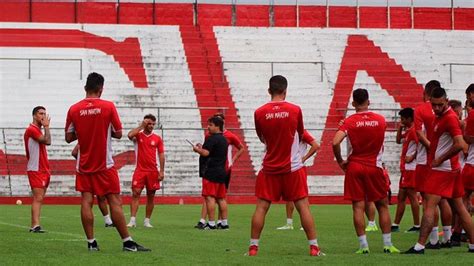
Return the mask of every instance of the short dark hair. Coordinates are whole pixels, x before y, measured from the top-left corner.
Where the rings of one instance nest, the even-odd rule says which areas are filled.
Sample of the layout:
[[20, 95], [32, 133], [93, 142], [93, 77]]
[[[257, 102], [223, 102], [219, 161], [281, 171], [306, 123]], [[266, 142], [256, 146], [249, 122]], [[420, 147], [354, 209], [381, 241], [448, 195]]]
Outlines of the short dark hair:
[[156, 117], [152, 114], [148, 114], [144, 116], [144, 119], [149, 119], [153, 121], [154, 122], [156, 122]]
[[469, 94], [473, 94], [474, 92], [474, 83], [471, 83], [466, 89], [465, 93], [466, 95]]
[[431, 96], [433, 89], [440, 87], [441, 87], [441, 85], [439, 81], [435, 80], [431, 80], [425, 84], [425, 88], [424, 90], [425, 94], [431, 97]]
[[440, 87], [437, 87], [433, 89], [431, 93], [431, 98], [444, 98], [442, 97], [446, 98], [447, 96], [445, 89]]
[[93, 72], [88, 75], [85, 87], [85, 90], [88, 92], [97, 92], [103, 87], [104, 83], [104, 78], [102, 75], [95, 72]]
[[33, 117], [39, 110], [46, 110], [46, 108], [42, 106], [37, 106], [33, 108], [32, 113]]
[[413, 120], [414, 116], [414, 109], [410, 107], [406, 107], [408, 108], [405, 108], [401, 110], [400, 110], [398, 114], [402, 117], [407, 119], [408, 118], [412, 118]]
[[280, 75], [276, 75], [276, 76], [271, 77], [269, 81], [269, 88], [271, 95], [276, 95], [284, 93], [286, 91], [288, 84], [287, 79], [284, 77]]
[[219, 112], [217, 113], [216, 113], [212, 116], [217, 117], [219, 117], [224, 120], [225, 120], [225, 115], [223, 113]]
[[356, 104], [361, 105], [365, 103], [369, 98], [369, 95], [367, 90], [362, 88], [357, 88], [359, 89], [354, 90], [352, 94], [353, 100]]
[[216, 126], [220, 128], [221, 131], [223, 131], [224, 122], [222, 118], [215, 116], [213, 116], [208, 119], [208, 123], [212, 123]]
[[454, 100], [450, 100], [449, 99], [448, 104], [452, 109], [458, 108], [456, 107], [461, 107], [462, 109], [462, 102], [458, 100], [452, 99]]

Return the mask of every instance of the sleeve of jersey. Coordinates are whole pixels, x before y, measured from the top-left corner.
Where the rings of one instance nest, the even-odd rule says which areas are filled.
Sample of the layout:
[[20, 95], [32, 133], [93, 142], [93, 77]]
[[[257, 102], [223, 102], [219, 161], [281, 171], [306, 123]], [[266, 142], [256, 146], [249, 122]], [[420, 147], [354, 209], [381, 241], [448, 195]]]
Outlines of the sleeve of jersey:
[[241, 143], [240, 139], [235, 135], [233, 133], [230, 139], [230, 143], [229, 144], [233, 145], [234, 147], [238, 147], [243, 144]]
[[302, 139], [304, 143], [311, 144], [315, 139], [309, 132], [305, 130], [303, 135], [303, 139]]
[[28, 129], [29, 133], [28, 131], [28, 135], [36, 141], [38, 142], [41, 136], [42, 136], [41, 132], [36, 130]]
[[254, 114], [254, 121], [256, 133], [260, 140], [263, 142], [263, 139], [262, 139], [260, 126], [258, 122], [257, 116], [257, 111], [255, 111]]
[[459, 121], [458, 120], [455, 116], [451, 116], [448, 121], [449, 125], [448, 129], [451, 136], [453, 137], [457, 136], [462, 135], [462, 132]]
[[115, 109], [115, 105], [112, 104], [112, 126], [114, 131], [116, 132], [122, 130], [122, 126], [116, 107]]
[[159, 154], [164, 153], [164, 144], [161, 138], [159, 138], [158, 145], [158, 152]]
[[469, 136], [474, 136], [474, 111], [470, 111], [466, 120], [465, 134]]
[[75, 132], [75, 130], [73, 122], [72, 121], [71, 110], [70, 108], [67, 114], [66, 120], [65, 131], [69, 133]]
[[350, 118], [346, 118], [343, 123], [343, 124], [339, 126], [338, 130], [342, 131], [346, 133], [348, 132], [346, 131], [350, 128], [349, 127]]

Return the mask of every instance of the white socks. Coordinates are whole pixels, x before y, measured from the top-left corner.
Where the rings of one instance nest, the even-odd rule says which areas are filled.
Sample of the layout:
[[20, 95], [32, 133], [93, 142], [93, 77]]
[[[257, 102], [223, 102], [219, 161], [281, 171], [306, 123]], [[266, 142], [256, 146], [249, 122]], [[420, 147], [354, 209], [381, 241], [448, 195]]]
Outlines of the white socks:
[[451, 228], [453, 227], [451, 226], [443, 226], [443, 243], [445, 243], [449, 241], [451, 237], [452, 233]]
[[113, 224], [113, 223], [111, 219], [110, 215], [106, 215], [104, 216], [103, 216], [105, 224], [109, 224], [107, 225]]
[[376, 225], [375, 221], [368, 221], [368, 225], [371, 226], [375, 226]]
[[95, 241], [97, 240], [94, 238], [92, 239], [87, 239], [87, 242], [91, 244]]
[[254, 245], [257, 246], [259, 245], [259, 239], [250, 239], [250, 246]]
[[221, 224], [224, 226], [227, 226], [228, 224], [228, 220], [227, 219], [223, 219]]
[[312, 239], [314, 240], [308, 240], [309, 245], [319, 246], [318, 245], [317, 239]]
[[130, 217], [130, 223], [131, 223], [135, 224], [136, 222], [136, 217], [132, 217], [134, 216]]
[[288, 225], [292, 225], [293, 223], [293, 219], [291, 218], [287, 218], [287, 223]]
[[122, 241], [125, 242], [129, 241], [133, 241], [132, 237], [130, 235], [129, 237], [123, 238]]
[[438, 227], [433, 227], [432, 231], [431, 232], [429, 238], [430, 238], [430, 242], [433, 246], [434, 245], [439, 242]]
[[215, 221], [210, 221], [207, 223], [211, 226], [215, 226], [216, 225]]
[[203, 223], [201, 224], [206, 224], [206, 220], [201, 218], [199, 222]]
[[363, 248], [368, 248], [368, 244], [367, 240], [366, 235], [362, 235], [358, 237], [359, 242], [361, 250]]
[[392, 246], [391, 237], [391, 233], [386, 233], [388, 234], [382, 234], [383, 240], [384, 247], [385, 246]]
[[415, 251], [419, 251], [425, 249], [425, 246], [418, 243], [416, 243], [414, 247]]

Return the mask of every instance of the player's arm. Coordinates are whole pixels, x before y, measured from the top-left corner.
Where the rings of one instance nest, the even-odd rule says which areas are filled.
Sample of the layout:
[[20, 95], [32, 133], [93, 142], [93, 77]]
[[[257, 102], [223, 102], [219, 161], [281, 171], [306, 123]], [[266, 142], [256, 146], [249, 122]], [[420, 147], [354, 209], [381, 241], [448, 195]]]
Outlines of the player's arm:
[[76, 145], [75, 146], [72, 151], [71, 154], [75, 159], [77, 159], [79, 151], [79, 146], [78, 144]]
[[320, 145], [318, 144], [316, 140], [314, 140], [310, 143], [310, 148], [307, 153], [303, 156], [302, 161], [303, 163], [312, 156], [320, 149]]
[[403, 130], [403, 126], [399, 123], [397, 127], [396, 139], [396, 143], [399, 144], [403, 143], [402, 142], [403, 136], [402, 132]]
[[465, 132], [463, 137], [466, 143], [469, 144], [474, 144], [474, 136], [469, 135]]
[[111, 136], [116, 139], [121, 139], [122, 137], [122, 130], [117, 130], [119, 131], [112, 131]]
[[265, 144], [265, 142], [262, 135], [260, 126], [259, 125], [257, 119], [256, 113], [254, 113], [254, 122], [256, 133], [260, 141]]
[[335, 135], [332, 146], [333, 148], [333, 152], [336, 159], [336, 160], [341, 168], [342, 169], [345, 171], [346, 170], [347, 162], [342, 158], [341, 151], [341, 144], [344, 139], [345, 139], [346, 135], [346, 134], [344, 131], [340, 130], [338, 130]]
[[409, 156], [407, 155], [405, 158], [405, 163], [410, 163], [416, 158], [416, 154], [412, 155]]
[[165, 164], [165, 157], [164, 152], [158, 154], [160, 166], [160, 174], [159, 178], [161, 182], [164, 178]]
[[245, 150], [244, 144], [240, 143], [237, 145], [233, 147], [237, 148], [237, 151], [232, 159], [232, 162], [235, 163], [240, 157]]
[[427, 138], [425, 134], [422, 130], [417, 130], [416, 132], [419, 142], [423, 144], [428, 150], [430, 147], [430, 142]]
[[46, 114], [41, 121], [41, 123], [44, 129], [44, 135], [39, 136], [36, 140], [37, 141], [42, 144], [49, 145], [51, 145], [51, 140], [50, 127], [49, 129], [51, 119], [49, 115], [47, 114]]
[[453, 144], [449, 150], [437, 158], [433, 159], [432, 164], [433, 167], [436, 167], [440, 165], [445, 161], [449, 159], [459, 153], [463, 148], [466, 144], [464, 140], [462, 135], [458, 135], [454, 137], [453, 138]]
[[193, 151], [199, 154], [204, 157], [208, 157], [210, 153], [208, 150], [203, 148], [201, 144], [197, 144], [193, 146]]
[[134, 139], [138, 134], [140, 131], [144, 129], [146, 125], [146, 121], [144, 119], [139, 126], [129, 131], [127, 137], [128, 135], [129, 140], [134, 140]]

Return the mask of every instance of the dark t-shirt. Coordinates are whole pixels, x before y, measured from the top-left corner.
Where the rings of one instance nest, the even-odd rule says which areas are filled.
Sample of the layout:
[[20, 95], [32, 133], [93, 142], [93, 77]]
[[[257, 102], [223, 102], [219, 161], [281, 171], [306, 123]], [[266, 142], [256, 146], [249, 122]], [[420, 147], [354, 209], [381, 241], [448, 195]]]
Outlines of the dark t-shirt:
[[209, 151], [209, 156], [200, 158], [200, 175], [204, 178], [210, 181], [218, 183], [225, 183], [227, 173], [225, 168], [227, 157], [228, 147], [228, 143], [226, 139], [221, 132], [216, 134], [213, 134], [208, 138], [204, 141], [203, 148]]

